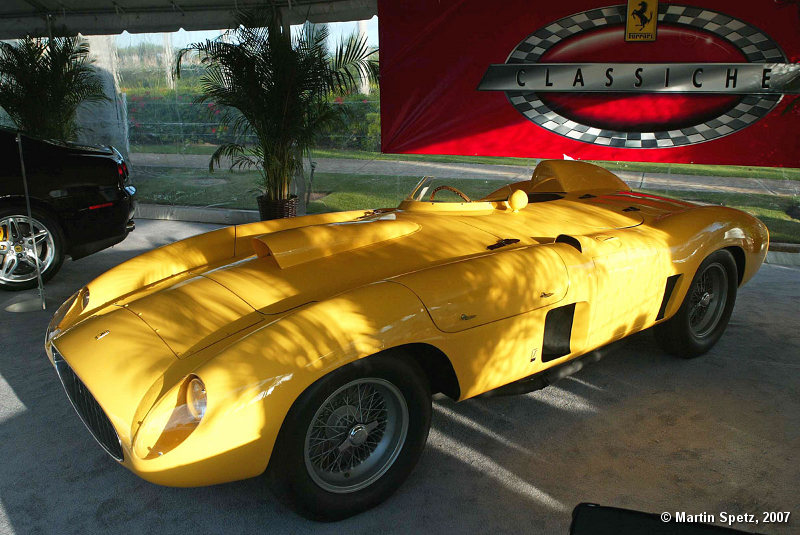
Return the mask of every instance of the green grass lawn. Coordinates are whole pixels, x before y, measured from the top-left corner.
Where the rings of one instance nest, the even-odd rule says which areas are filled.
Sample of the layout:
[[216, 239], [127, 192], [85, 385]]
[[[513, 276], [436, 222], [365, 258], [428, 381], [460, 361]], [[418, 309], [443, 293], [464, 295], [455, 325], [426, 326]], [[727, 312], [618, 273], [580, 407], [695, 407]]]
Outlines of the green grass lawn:
[[[224, 208], [256, 209], [255, 192], [256, 171], [235, 172], [219, 171], [212, 173], [200, 170], [162, 167], [138, 167], [133, 178], [138, 200], [147, 203], [202, 206], [214, 206]], [[315, 194], [308, 208], [309, 213], [390, 207], [396, 206], [413, 188], [418, 181], [416, 177], [373, 175], [347, 175], [331, 173], [317, 173], [315, 177], [313, 189]], [[652, 193], [689, 200], [725, 205], [746, 211], [761, 219], [769, 227], [772, 241], [800, 243], [800, 222], [789, 217], [785, 212], [790, 203], [799, 201], [788, 197], [758, 194], [717, 193], [645, 190]], [[461, 190], [473, 199], [479, 198], [502, 186], [505, 182], [464, 179], [447, 179], [447, 183]], [[443, 191], [441, 195], [453, 195]]]
[[[690, 175], [697, 176], [742, 177], [769, 179], [800, 180], [800, 169], [719, 165], [677, 164], [637, 162], [613, 162], [599, 161], [594, 162], [612, 171], [646, 172]], [[313, 151], [313, 158], [335, 158], [369, 160], [419, 161], [443, 163], [471, 163], [501, 165], [532, 166], [537, 159], [530, 158], [492, 157], [445, 155], [387, 154], [373, 152], [349, 150], [317, 149]], [[131, 146], [131, 152], [141, 152], [187, 154], [211, 154], [217, 147], [213, 145], [137, 145]]]
[[204, 144], [190, 144], [186, 145], [180, 144], [140, 144], [130, 146], [130, 152], [135, 153], [179, 154], [212, 154], [217, 147], [216, 145]]
[[137, 201], [145, 203], [197, 206], [214, 206], [224, 208], [257, 209], [255, 188], [256, 172], [220, 172], [210, 173], [206, 171], [187, 168], [155, 167], [140, 166], [135, 169], [132, 178], [132, 183], [137, 189]]
[[760, 194], [748, 194], [705, 192], [685, 192], [658, 190], [641, 190], [641, 191], [688, 200], [722, 205], [738, 209], [749, 213], [757, 217], [768, 227], [770, 234], [770, 240], [774, 242], [800, 243], [800, 221], [793, 219], [785, 213], [791, 202], [797, 203], [798, 199], [793, 200], [789, 197]]
[[[257, 209], [255, 198], [258, 194], [255, 188], [258, 173], [250, 171], [218, 171], [213, 173], [188, 168], [150, 167], [138, 167], [132, 181], [137, 189], [137, 199], [141, 202], [150, 203], [244, 209]], [[419, 181], [418, 177], [378, 175], [348, 175], [332, 173], [316, 173], [314, 179], [312, 200], [307, 211], [313, 213], [391, 207], [398, 205], [412, 190]], [[503, 186], [506, 182], [499, 180], [447, 179], [446, 183], [459, 189], [471, 198], [478, 199]], [[445, 191], [438, 194], [441, 198], [457, 198], [451, 193]]]

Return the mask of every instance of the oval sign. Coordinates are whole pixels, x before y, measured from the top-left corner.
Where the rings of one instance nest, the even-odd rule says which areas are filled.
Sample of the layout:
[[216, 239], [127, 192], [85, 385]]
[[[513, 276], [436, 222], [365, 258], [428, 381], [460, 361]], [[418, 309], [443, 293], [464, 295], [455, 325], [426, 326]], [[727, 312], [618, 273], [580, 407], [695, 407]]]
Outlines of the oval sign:
[[[796, 66], [787, 65], [785, 53], [767, 34], [744, 21], [709, 9], [662, 3], [658, 8], [658, 40], [624, 47], [626, 4], [593, 9], [562, 18], [532, 33], [516, 46], [503, 65], [491, 65], [478, 90], [503, 90], [511, 104], [530, 121], [554, 133], [586, 143], [619, 148], [663, 148], [684, 146], [720, 138], [745, 128], [767, 115], [782, 98], [780, 86], [786, 80], [796, 80], [798, 73]], [[504, 71], [493, 78], [495, 66]], [[610, 56], [616, 63], [607, 63]]]

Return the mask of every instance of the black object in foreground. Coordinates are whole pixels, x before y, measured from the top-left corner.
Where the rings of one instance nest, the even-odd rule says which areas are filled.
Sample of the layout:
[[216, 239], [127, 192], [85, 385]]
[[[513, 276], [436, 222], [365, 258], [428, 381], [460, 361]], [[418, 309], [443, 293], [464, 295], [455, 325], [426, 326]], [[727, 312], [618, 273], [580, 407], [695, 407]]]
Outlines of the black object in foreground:
[[27, 181], [32, 220], [28, 212], [16, 131], [0, 127], [0, 289], [17, 290], [32, 288], [37, 285], [36, 256], [45, 282], [57, 272], [65, 256], [78, 259], [121, 242], [133, 228], [134, 188], [128, 184], [128, 167], [121, 154], [114, 147], [88, 146], [37, 139], [22, 134], [21, 143]]

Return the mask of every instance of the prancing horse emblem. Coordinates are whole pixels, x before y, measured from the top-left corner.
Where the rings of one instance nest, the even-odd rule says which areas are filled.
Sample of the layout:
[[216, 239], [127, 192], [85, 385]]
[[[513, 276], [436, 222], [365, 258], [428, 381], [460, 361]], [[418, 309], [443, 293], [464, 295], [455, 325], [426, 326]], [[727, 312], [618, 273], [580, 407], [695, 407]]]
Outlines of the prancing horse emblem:
[[639, 3], [639, 7], [631, 12], [631, 16], [638, 19], [638, 28], [641, 32], [644, 28], [652, 19], [653, 14], [652, 9], [648, 15], [647, 11], [648, 7], [648, 3], [643, 1]]

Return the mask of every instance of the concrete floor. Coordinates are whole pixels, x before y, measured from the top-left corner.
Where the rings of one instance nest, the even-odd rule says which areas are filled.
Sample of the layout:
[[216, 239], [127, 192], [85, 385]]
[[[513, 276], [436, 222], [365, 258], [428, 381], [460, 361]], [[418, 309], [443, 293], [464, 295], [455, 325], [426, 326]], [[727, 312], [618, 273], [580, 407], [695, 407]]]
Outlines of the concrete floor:
[[765, 533], [800, 533], [800, 372], [800, 269], [765, 265], [750, 284], [742, 289], [728, 331], [710, 354], [689, 362], [660, 353], [647, 332], [637, 335], [601, 361], [542, 391], [521, 396], [452, 402], [437, 399], [429, 444], [415, 472], [394, 496], [374, 510], [337, 524], [317, 524], [302, 519], [274, 502], [258, 479], [199, 489], [170, 489], [143, 482], [110, 459], [92, 439], [69, 404], [41, 347], [45, 328], [58, 303], [105, 269], [152, 247], [214, 227], [201, 224], [140, 220], [136, 231], [121, 245], [77, 262], [68, 261], [46, 290], [52, 307], [45, 312], [11, 312], [36, 293], [0, 295], [0, 533], [184, 533], [195, 531], [206, 533], [407, 533], [411, 532], [516, 533], [567, 533], [573, 506], [583, 501], [656, 512], [759, 514], [763, 511], [791, 511], [789, 525], [735, 525], [740, 529]]

